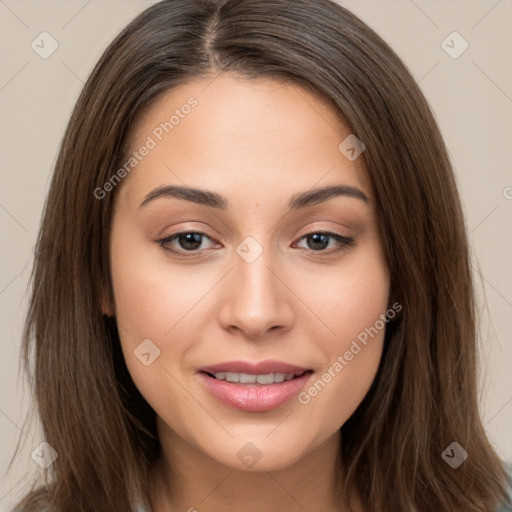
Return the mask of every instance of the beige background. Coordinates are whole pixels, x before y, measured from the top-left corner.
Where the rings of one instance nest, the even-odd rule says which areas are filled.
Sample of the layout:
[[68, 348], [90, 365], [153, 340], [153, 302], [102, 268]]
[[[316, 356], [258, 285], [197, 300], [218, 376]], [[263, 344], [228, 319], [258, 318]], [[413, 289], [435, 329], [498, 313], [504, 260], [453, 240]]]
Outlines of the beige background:
[[[482, 305], [481, 384], [481, 407], [486, 429], [492, 442], [503, 458], [512, 461], [512, 146], [512, 29], [512, 0], [473, 1], [421, 0], [353, 0], [342, 2], [378, 32], [399, 54], [419, 82], [436, 115], [456, 170], [474, 253], [480, 267], [475, 272]], [[23, 425], [24, 416], [30, 407], [25, 384], [17, 372], [21, 327], [26, 306], [26, 287], [32, 262], [32, 252], [51, 171], [70, 112], [88, 73], [114, 35], [150, 2], [127, 0], [40, 1], [0, 0], [0, 138], [2, 142], [0, 156], [0, 317], [1, 321], [0, 394], [0, 511], [7, 511], [26, 481], [26, 472], [38, 469], [30, 454], [43, 438], [36, 422], [31, 429]], [[30, 45], [44, 31], [50, 33], [60, 46], [48, 59], [42, 59]], [[455, 30], [469, 43], [468, 49], [454, 60], [440, 44]], [[8, 475], [5, 471], [19, 434], [24, 441], [20, 459]], [[462, 48], [463, 41], [452, 36], [447, 41], [453, 52]], [[484, 308], [483, 295], [487, 298], [488, 309]]]

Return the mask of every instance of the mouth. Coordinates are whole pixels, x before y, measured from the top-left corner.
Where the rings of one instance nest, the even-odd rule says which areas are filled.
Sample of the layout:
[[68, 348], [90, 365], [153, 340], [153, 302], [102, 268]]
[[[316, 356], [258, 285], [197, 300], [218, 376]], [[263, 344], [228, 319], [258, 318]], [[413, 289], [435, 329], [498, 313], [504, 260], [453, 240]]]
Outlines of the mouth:
[[290, 402], [311, 381], [314, 370], [304, 370], [294, 373], [275, 372], [265, 373], [251, 373], [222, 371], [214, 372], [202, 370], [197, 373], [201, 384], [210, 397], [215, 398], [221, 405], [247, 412], [262, 412], [274, 410]]
[[230, 372], [211, 372], [203, 371], [201, 372], [214, 379], [228, 382], [233, 384], [246, 385], [254, 384], [259, 385], [270, 385], [296, 379], [306, 374], [314, 372], [312, 370], [306, 370], [296, 373], [273, 372], [261, 374]]

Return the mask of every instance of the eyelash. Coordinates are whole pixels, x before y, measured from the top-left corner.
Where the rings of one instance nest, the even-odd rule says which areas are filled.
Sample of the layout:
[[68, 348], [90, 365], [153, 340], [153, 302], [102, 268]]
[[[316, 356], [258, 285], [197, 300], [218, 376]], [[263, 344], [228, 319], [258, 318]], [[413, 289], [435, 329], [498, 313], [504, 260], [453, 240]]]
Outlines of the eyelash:
[[[336, 249], [328, 251], [323, 250], [317, 251], [310, 249], [304, 249], [307, 251], [322, 257], [331, 255], [337, 253], [343, 252], [354, 244], [354, 239], [340, 235], [336, 233], [326, 231], [317, 230], [306, 233], [300, 237], [299, 242], [308, 236], [316, 234], [320, 234], [325, 235], [335, 240], [341, 245]], [[191, 230], [189, 231], [182, 231], [156, 241], [164, 250], [176, 255], [186, 258], [191, 257], [196, 257], [201, 251], [211, 252], [211, 250], [201, 250], [189, 251], [179, 250], [172, 248], [167, 244], [181, 235], [190, 234], [196, 234], [205, 237], [214, 242], [216, 242], [204, 232]]]

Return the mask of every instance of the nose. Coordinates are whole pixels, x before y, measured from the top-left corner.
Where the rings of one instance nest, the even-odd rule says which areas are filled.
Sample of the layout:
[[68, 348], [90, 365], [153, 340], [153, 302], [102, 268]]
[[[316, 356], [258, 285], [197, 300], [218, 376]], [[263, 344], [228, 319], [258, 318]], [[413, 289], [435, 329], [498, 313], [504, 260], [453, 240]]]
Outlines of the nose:
[[286, 331], [292, 326], [294, 318], [292, 283], [283, 268], [277, 264], [277, 259], [271, 255], [270, 251], [264, 250], [254, 261], [250, 262], [237, 254], [234, 255], [234, 268], [228, 274], [224, 285], [222, 303], [219, 315], [219, 321], [223, 328], [232, 331], [241, 331], [246, 338], [257, 339], [263, 338], [271, 331]]

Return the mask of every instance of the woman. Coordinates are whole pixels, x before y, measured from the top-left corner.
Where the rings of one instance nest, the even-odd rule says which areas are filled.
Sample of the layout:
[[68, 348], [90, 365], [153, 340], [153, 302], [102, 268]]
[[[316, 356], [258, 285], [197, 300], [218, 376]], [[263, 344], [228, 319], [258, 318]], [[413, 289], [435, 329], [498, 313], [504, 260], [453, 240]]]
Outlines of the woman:
[[167, 510], [478, 511], [510, 510], [506, 469], [488, 440], [479, 415], [476, 388], [474, 297], [466, 232], [453, 173], [441, 135], [427, 103], [407, 69], [386, 43], [349, 11], [327, 0], [168, 0], [148, 8], [127, 27], [106, 50], [83, 89], [66, 132], [55, 169], [37, 245], [32, 294], [23, 340], [26, 369], [35, 350], [33, 385], [47, 444], [40, 456], [47, 461], [47, 484], [27, 495], [16, 510], [163, 511]]

